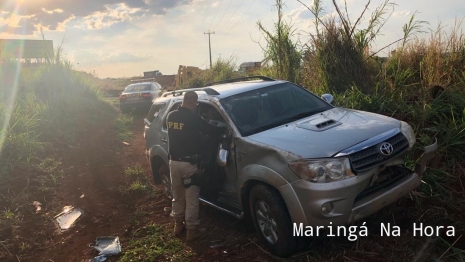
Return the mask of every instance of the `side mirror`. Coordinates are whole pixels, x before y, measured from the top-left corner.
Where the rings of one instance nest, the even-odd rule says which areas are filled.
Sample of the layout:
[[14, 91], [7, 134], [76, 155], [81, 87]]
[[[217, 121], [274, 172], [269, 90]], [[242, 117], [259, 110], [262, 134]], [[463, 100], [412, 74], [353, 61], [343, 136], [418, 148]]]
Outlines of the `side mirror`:
[[321, 97], [323, 100], [330, 104], [331, 104], [334, 99], [334, 97], [330, 94], [323, 94]]

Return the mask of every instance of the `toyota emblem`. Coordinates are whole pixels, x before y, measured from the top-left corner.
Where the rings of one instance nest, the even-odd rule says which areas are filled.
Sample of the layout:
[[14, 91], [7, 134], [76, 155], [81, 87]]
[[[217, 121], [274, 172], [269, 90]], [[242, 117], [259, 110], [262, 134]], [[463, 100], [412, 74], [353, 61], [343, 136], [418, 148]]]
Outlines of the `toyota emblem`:
[[389, 143], [385, 142], [380, 145], [379, 150], [380, 154], [384, 156], [388, 156], [391, 155], [394, 150], [393, 146]]

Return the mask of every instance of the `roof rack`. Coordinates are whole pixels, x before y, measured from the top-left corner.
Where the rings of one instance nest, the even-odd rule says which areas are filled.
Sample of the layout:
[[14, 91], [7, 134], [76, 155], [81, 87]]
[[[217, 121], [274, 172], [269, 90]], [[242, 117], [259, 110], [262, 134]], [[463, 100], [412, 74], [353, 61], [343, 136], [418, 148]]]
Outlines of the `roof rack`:
[[260, 79], [264, 81], [277, 81], [274, 79], [269, 77], [257, 75], [258, 76], [252, 76], [244, 77], [229, 79], [221, 81], [209, 83], [204, 86], [209, 86], [219, 84], [232, 83], [237, 82], [254, 79]]
[[131, 79], [130, 81], [134, 83], [141, 82], [156, 82], [156, 78], [141, 78], [139, 79]]
[[170, 91], [163, 93], [162, 97], [166, 97], [170, 95], [175, 96], [179, 96], [188, 91], [203, 91], [209, 95], [219, 95], [219, 93], [215, 90], [211, 88], [192, 88], [188, 89], [185, 89]]

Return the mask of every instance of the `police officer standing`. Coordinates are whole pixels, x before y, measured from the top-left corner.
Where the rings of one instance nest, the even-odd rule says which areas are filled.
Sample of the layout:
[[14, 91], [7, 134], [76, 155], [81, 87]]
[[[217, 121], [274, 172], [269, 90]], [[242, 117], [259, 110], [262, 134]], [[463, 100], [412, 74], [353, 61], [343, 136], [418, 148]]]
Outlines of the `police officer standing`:
[[169, 145], [169, 153], [170, 159], [169, 163], [173, 197], [172, 202], [172, 213], [175, 220], [174, 235], [181, 235], [186, 225], [187, 229], [186, 241], [191, 241], [197, 239], [206, 233], [206, 228], [200, 228], [199, 211], [199, 199], [200, 187], [196, 182], [200, 171], [197, 164], [200, 158], [201, 146], [199, 136], [200, 132], [207, 135], [221, 135], [226, 129], [213, 126], [209, 124], [201, 118], [195, 112], [197, 105], [198, 95], [193, 91], [187, 91], [184, 96], [182, 104], [180, 108], [170, 113], [167, 118]]

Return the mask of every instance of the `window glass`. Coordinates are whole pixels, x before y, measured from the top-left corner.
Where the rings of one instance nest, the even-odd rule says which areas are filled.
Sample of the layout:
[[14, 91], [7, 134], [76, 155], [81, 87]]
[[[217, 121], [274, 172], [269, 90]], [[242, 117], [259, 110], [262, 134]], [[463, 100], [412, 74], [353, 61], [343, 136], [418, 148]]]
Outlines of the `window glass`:
[[215, 107], [209, 104], [201, 102], [199, 102], [196, 113], [204, 120], [210, 124], [216, 126], [220, 126], [224, 127], [226, 126], [226, 122], [225, 122], [223, 117]]
[[333, 107], [303, 88], [291, 83], [283, 83], [235, 95], [221, 100], [221, 103], [232, 120], [240, 132], [242, 136], [247, 136], [315, 114], [333, 108]]
[[156, 103], [152, 105], [146, 117], [148, 121], [152, 122], [153, 120], [154, 119], [159, 116], [159, 112], [165, 107], [166, 103]]
[[151, 84], [134, 84], [127, 86], [124, 91], [125, 92], [134, 92], [147, 91], [151, 91]]

